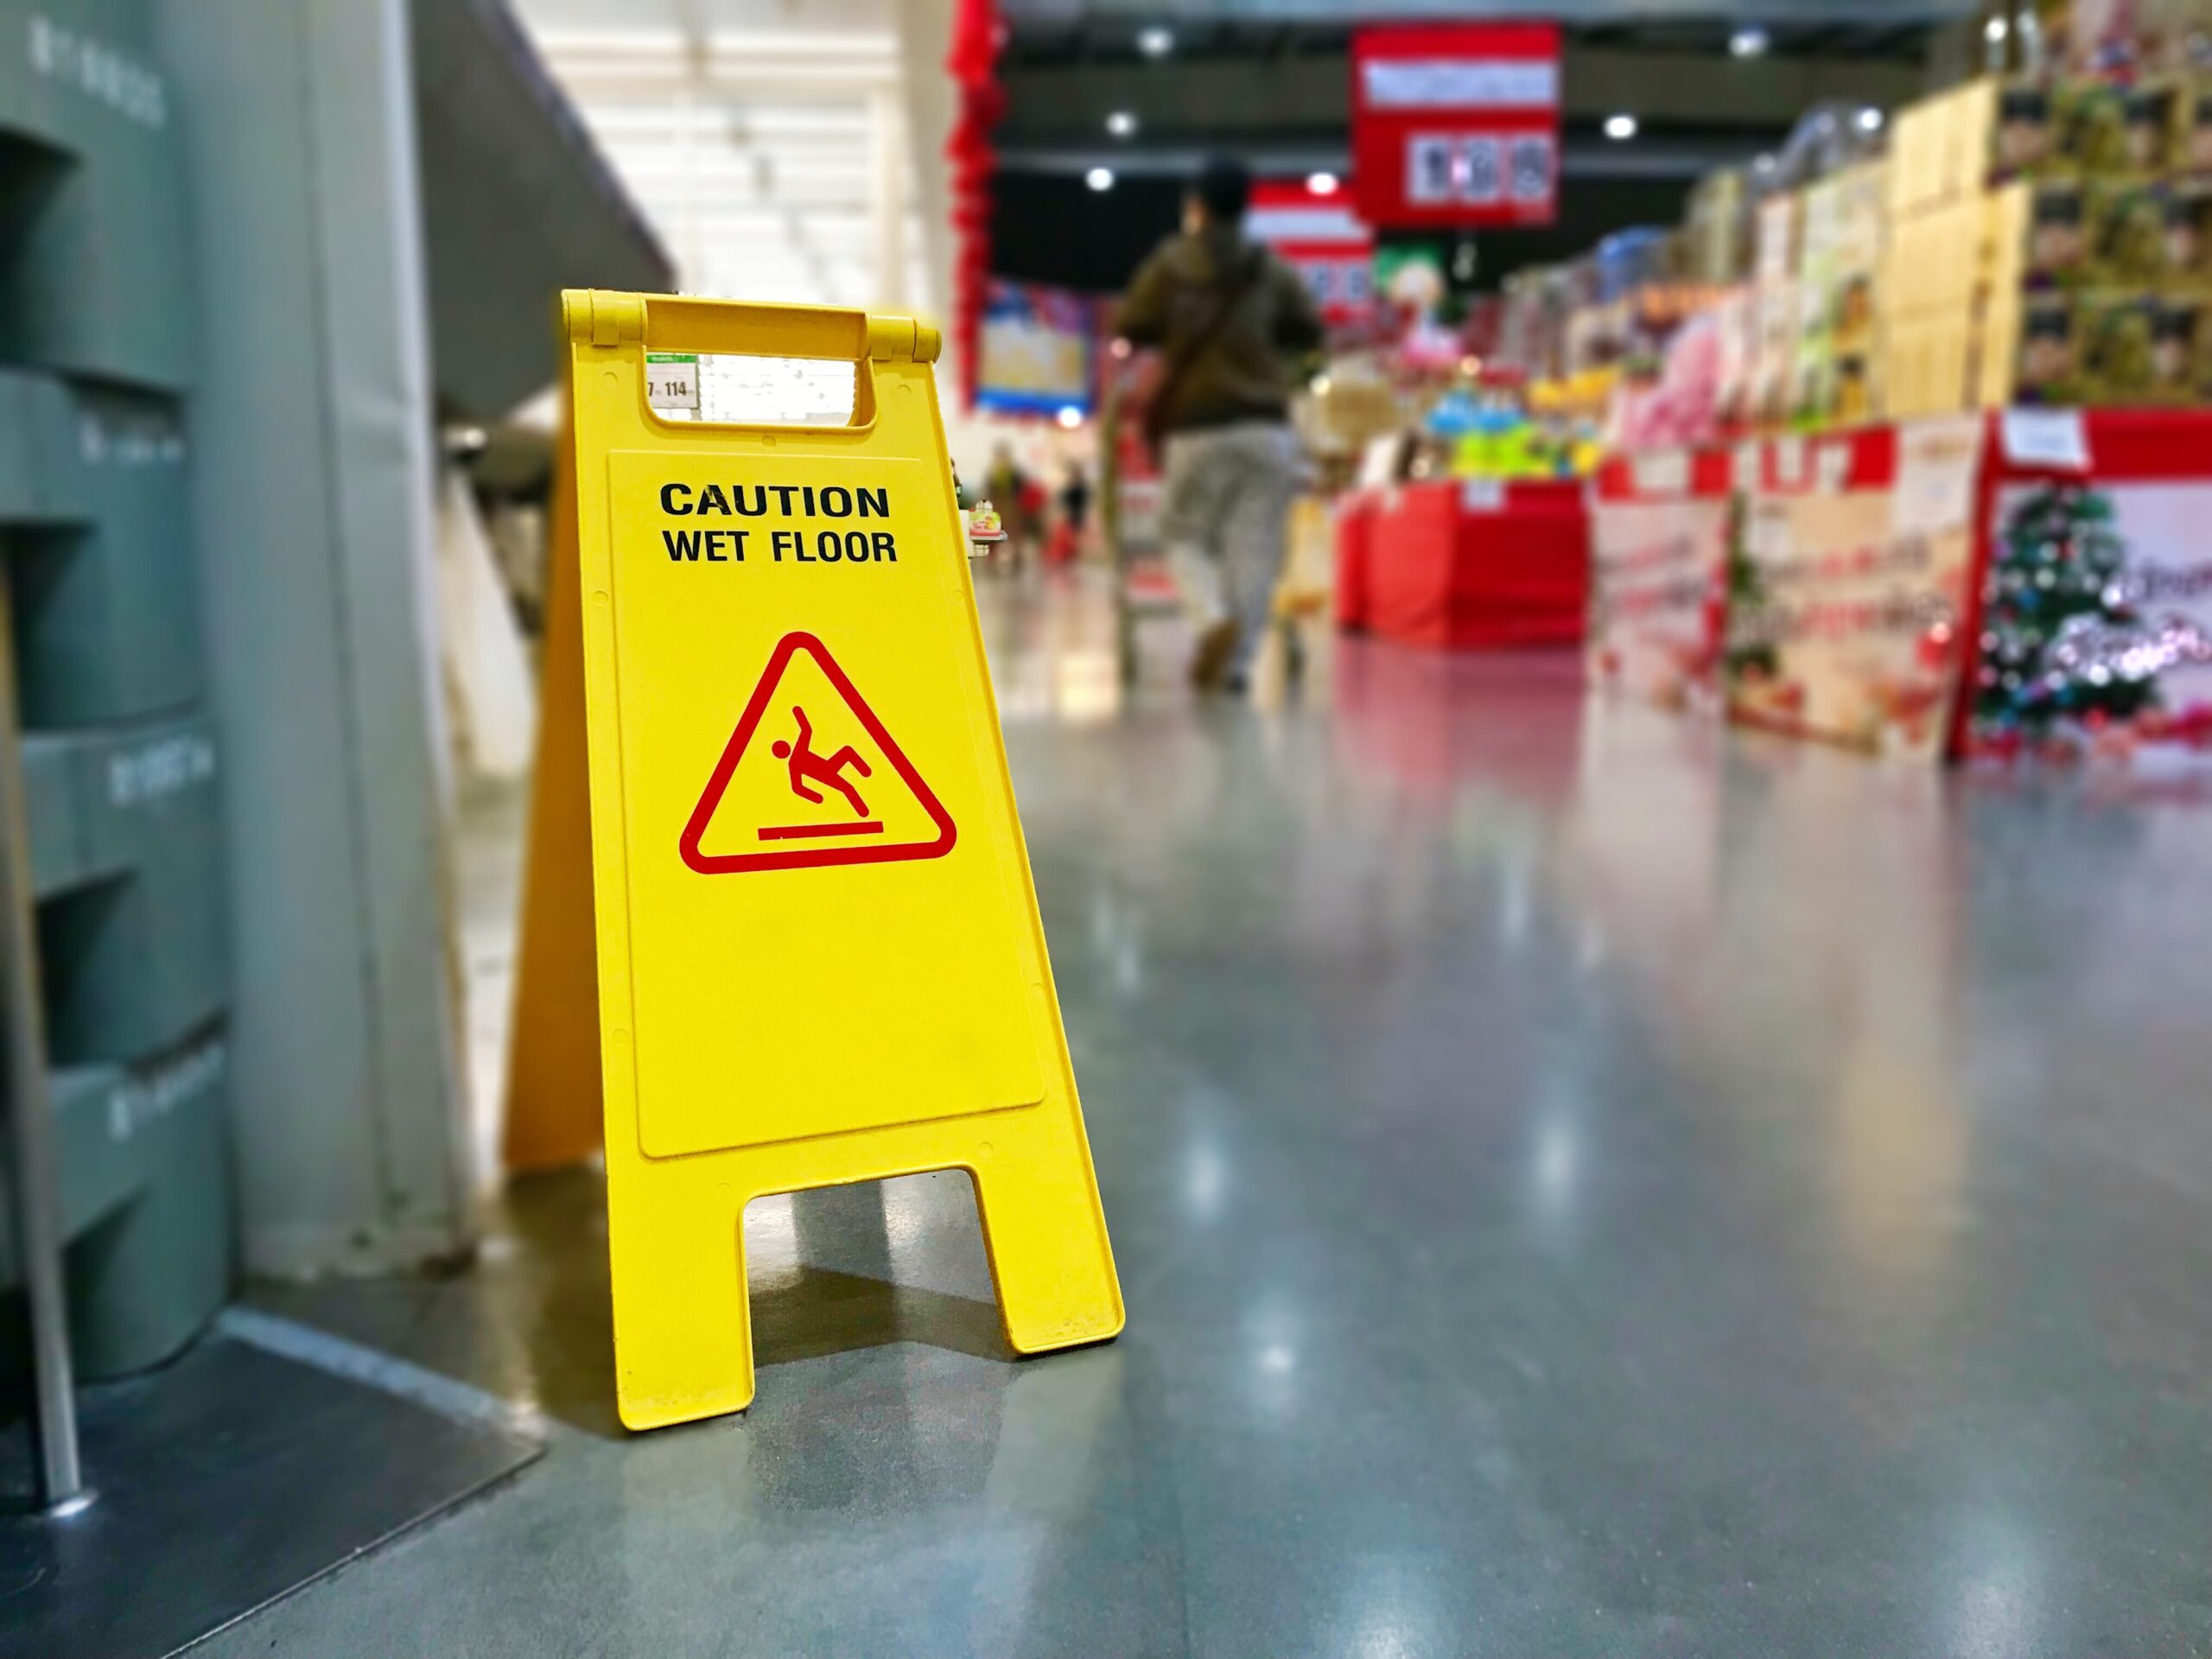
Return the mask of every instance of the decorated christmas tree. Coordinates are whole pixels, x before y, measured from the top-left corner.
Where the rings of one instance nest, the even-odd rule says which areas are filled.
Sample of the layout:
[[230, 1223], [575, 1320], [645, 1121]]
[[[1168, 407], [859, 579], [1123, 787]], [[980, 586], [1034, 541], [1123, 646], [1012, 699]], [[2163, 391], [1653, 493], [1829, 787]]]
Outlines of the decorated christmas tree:
[[2155, 671], [2133, 645], [2142, 631], [2122, 580], [2127, 550], [2113, 526], [2111, 500], [2097, 490], [2069, 482], [2038, 486], [2022, 500], [2003, 527], [1986, 592], [1975, 716], [1985, 737], [1999, 744], [2044, 736], [2058, 722], [2075, 720], [2094, 729], [2132, 718], [2156, 703]]
[[[1743, 493], [1735, 493], [1730, 504], [1726, 565], [1726, 615], [1763, 626], [1767, 597], [1764, 578], [1746, 544], [1748, 513]], [[1778, 654], [1772, 641], [1755, 633], [1748, 639], [1739, 635], [1728, 640], [1723, 667], [1728, 680], [1771, 680], [1778, 669]]]

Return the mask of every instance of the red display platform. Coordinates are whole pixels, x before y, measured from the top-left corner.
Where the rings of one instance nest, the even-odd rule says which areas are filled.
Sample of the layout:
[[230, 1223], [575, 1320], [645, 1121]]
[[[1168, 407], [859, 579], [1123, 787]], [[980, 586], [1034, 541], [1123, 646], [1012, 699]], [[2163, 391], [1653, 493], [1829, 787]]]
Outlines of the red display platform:
[[1539, 480], [1416, 483], [1356, 499], [1338, 512], [1338, 613], [1339, 625], [1432, 648], [1471, 650], [1574, 646], [1582, 640], [1589, 588], [1589, 524], [1580, 480]]
[[1380, 497], [1365, 492], [1346, 496], [1335, 508], [1336, 556], [1334, 611], [1338, 627], [1347, 632], [1365, 632], [1370, 626], [1370, 581], [1374, 520]]

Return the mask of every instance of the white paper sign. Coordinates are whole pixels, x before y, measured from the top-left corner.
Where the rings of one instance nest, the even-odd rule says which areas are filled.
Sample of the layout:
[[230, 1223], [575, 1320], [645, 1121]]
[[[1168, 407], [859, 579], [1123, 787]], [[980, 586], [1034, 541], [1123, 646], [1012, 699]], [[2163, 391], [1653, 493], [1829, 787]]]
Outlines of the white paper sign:
[[2088, 471], [2091, 460], [2082, 415], [2079, 410], [2010, 408], [2002, 412], [2001, 435], [2005, 458], [2014, 464], [2078, 471]]
[[1362, 452], [1357, 483], [1360, 489], [1380, 489], [1388, 487], [1397, 481], [1401, 441], [1395, 434], [1387, 434], [1370, 439]]
[[1900, 424], [1897, 430], [1896, 472], [1891, 495], [1892, 531], [1894, 535], [1934, 534], [1967, 524], [1970, 520], [1974, 486], [1980, 464], [1984, 423], [1980, 414], [1928, 417]]
[[1852, 455], [1852, 447], [1848, 440], [1821, 444], [1815, 452], [1815, 489], [1823, 493], [1840, 493], [1844, 492], [1849, 480]]
[[1494, 477], [1478, 477], [1464, 480], [1461, 488], [1462, 510], [1470, 512], [1497, 512], [1504, 506], [1505, 488], [1503, 480]]
[[1633, 480], [1637, 494], [1649, 497], [1678, 496], [1688, 493], [1690, 480], [1690, 458], [1687, 452], [1680, 450], [1662, 450], [1638, 454], [1633, 461]]
[[697, 357], [694, 354], [647, 353], [645, 356], [648, 404], [653, 409], [699, 410], [700, 400]]

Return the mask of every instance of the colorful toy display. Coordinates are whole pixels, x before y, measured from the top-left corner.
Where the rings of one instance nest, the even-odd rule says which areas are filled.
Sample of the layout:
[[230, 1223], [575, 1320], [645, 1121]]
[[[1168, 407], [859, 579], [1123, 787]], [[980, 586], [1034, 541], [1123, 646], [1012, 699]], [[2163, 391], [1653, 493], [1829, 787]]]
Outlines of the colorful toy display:
[[968, 539], [972, 543], [996, 543], [1005, 541], [1006, 536], [1001, 517], [989, 500], [986, 499], [968, 512]]

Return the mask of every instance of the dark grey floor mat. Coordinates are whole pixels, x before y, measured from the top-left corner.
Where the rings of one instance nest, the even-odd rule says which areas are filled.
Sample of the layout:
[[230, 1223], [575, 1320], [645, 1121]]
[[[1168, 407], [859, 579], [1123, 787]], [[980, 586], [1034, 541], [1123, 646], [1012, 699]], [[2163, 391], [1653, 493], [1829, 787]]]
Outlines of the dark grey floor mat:
[[[524, 1466], [543, 1449], [535, 1436], [504, 1421], [488, 1397], [286, 1322], [238, 1313], [173, 1364], [146, 1376], [79, 1390], [85, 1465], [99, 1501], [66, 1522], [0, 1518], [0, 1656], [10, 1659], [124, 1659], [169, 1654], [245, 1616]], [[19, 1420], [0, 1439], [0, 1485], [22, 1508], [30, 1488], [29, 1440]], [[314, 1364], [270, 1350], [272, 1345], [315, 1357]]]

